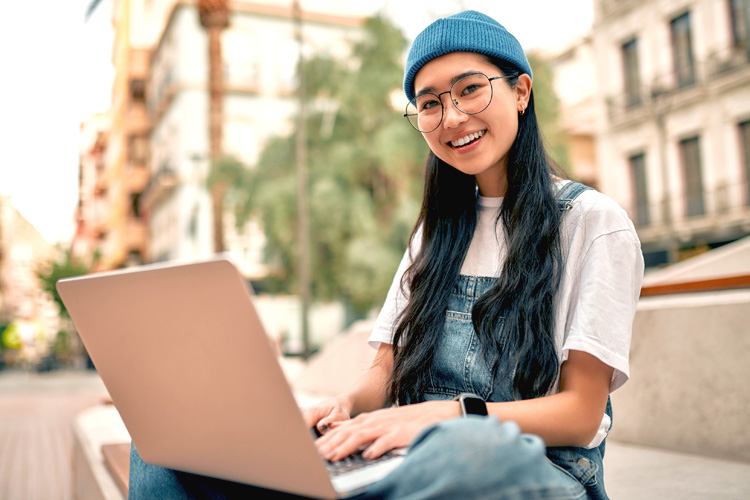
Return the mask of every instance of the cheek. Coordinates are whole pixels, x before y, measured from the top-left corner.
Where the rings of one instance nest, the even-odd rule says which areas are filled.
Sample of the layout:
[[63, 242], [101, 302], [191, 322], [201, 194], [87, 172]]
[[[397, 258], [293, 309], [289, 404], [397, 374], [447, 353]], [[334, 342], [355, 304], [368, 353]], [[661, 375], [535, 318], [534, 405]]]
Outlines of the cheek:
[[514, 140], [517, 134], [519, 125], [519, 117], [514, 107], [503, 107], [503, 109], [498, 111], [495, 116], [494, 127], [496, 129], [496, 133], [506, 139]]
[[434, 152], [441, 146], [440, 140], [439, 140], [437, 131], [433, 131], [433, 132], [426, 134], [423, 133], [422, 135], [429, 148]]

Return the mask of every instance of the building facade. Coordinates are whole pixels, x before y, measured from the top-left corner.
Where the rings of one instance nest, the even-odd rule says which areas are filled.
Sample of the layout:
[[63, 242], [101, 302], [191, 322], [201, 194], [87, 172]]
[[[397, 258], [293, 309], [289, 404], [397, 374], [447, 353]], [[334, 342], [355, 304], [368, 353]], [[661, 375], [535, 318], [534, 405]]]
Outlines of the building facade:
[[[200, 22], [196, 0], [114, 0], [112, 18], [115, 33], [112, 56], [115, 71], [107, 133], [100, 137], [84, 131], [81, 155], [82, 185], [77, 246], [98, 251], [100, 269], [110, 269], [148, 262], [207, 258], [214, 253], [212, 202], [205, 182], [210, 165], [209, 142], [208, 36]], [[263, 2], [229, 1], [230, 23], [222, 33], [224, 90], [223, 151], [252, 168], [268, 138], [293, 131], [296, 108], [296, 69], [299, 50], [291, 1], [268, 0]], [[309, 54], [343, 57], [360, 34], [365, 16], [373, 13], [376, 6], [329, 0], [305, 1], [302, 12], [304, 51]], [[248, 277], [257, 279], [265, 274], [262, 263], [263, 233], [255, 221], [238, 231], [231, 214], [224, 214], [225, 244]]]
[[96, 267], [100, 264], [95, 257], [101, 255], [103, 238], [109, 221], [109, 207], [107, 173], [105, 160], [111, 120], [109, 113], [94, 114], [81, 124], [79, 144], [79, 169], [78, 202], [75, 215], [75, 231], [71, 245], [71, 251], [73, 256]]
[[603, 114], [596, 141], [599, 187], [626, 208], [637, 227], [647, 264], [651, 266], [672, 262], [750, 234], [750, 33], [750, 0], [595, 0], [595, 19], [591, 40]]
[[95, 116], [82, 125], [80, 160], [81, 182], [76, 236], [74, 243], [77, 252], [95, 251], [98, 257], [97, 269], [112, 269], [147, 262], [149, 258], [147, 244], [148, 238], [146, 221], [140, 210], [140, 196], [148, 182], [148, 161], [147, 140], [149, 129], [148, 117], [145, 111], [145, 81], [148, 64], [148, 51], [142, 48], [143, 17], [138, 7], [143, 2], [127, 0], [115, 0], [112, 7], [112, 21], [115, 28], [112, 55], [114, 70], [111, 105], [106, 118], [106, 128], [102, 123], [104, 119]]

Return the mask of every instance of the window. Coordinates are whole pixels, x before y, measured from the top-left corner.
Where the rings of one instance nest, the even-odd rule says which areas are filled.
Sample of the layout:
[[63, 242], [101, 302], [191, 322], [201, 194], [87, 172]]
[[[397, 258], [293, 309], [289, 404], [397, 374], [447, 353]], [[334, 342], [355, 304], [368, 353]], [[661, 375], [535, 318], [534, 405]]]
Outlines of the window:
[[631, 107], [641, 105], [640, 83], [639, 66], [637, 50], [637, 38], [634, 38], [623, 44], [621, 50], [623, 63], [624, 85], [625, 90], [626, 106]]
[[750, 28], [750, 0], [728, 0], [731, 19], [732, 33], [732, 39], [735, 47], [747, 48]]
[[136, 219], [141, 219], [140, 202], [141, 193], [135, 193], [130, 195], [130, 210], [129, 214]]
[[686, 13], [676, 18], [671, 21], [671, 38], [673, 51], [674, 69], [678, 88], [689, 86], [695, 83], [695, 70], [692, 49], [692, 38], [691, 31], [690, 12]]
[[635, 205], [636, 215], [636, 223], [638, 227], [648, 226], [650, 223], [650, 213], [645, 163], [645, 154], [640, 153], [630, 157], [629, 161]]
[[131, 99], [136, 102], [145, 102], [145, 80], [141, 79], [130, 79], [130, 85]]
[[739, 124], [740, 138], [742, 151], [741, 164], [743, 175], [742, 173], [743, 178], [741, 181], [745, 195], [745, 203], [750, 205], [750, 121], [746, 121]]
[[704, 207], [703, 186], [701, 167], [699, 137], [694, 137], [680, 141], [680, 154], [685, 182], [685, 194], [687, 213], [688, 217], [703, 215], [705, 211]]

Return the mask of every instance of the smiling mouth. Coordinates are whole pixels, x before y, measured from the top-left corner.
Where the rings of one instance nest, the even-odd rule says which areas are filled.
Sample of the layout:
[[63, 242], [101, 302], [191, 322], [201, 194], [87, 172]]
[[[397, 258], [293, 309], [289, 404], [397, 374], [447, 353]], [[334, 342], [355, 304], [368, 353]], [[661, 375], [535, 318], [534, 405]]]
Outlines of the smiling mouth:
[[479, 139], [485, 134], [484, 130], [472, 133], [453, 141], [450, 141], [450, 145], [455, 148], [460, 148], [465, 147]]

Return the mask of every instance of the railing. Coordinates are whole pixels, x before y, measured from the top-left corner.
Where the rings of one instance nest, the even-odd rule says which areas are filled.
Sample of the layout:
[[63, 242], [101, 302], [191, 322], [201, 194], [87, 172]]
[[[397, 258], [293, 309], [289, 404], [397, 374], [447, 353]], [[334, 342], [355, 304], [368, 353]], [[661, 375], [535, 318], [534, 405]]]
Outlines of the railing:
[[665, 224], [665, 222], [680, 223], [692, 222], [707, 218], [715, 219], [739, 213], [744, 213], [750, 224], [750, 186], [747, 179], [736, 182], [731, 182], [726, 181], [715, 185], [712, 189], [703, 189], [702, 194], [704, 211], [691, 215], [688, 210], [690, 200], [684, 192], [671, 191], [660, 199], [653, 201], [649, 199], [647, 203], [637, 203], [635, 199], [625, 202], [620, 202], [638, 228], [642, 229]]
[[686, 94], [692, 89], [700, 88], [708, 84], [715, 85], [717, 79], [734, 73], [744, 68], [750, 68], [750, 49], [740, 46], [727, 48], [710, 53], [702, 61], [694, 60], [692, 75], [680, 77], [674, 70], [658, 75], [648, 84], [643, 84], [636, 88], [626, 89], [624, 93], [611, 95], [605, 98], [607, 110], [610, 121], [615, 122], [625, 119], [637, 112], [655, 115], [659, 113], [667, 112], [675, 99], [679, 98], [680, 94]]
[[161, 168], [152, 176], [142, 193], [140, 200], [141, 206], [146, 209], [153, 207], [168, 196], [178, 185], [180, 181], [175, 171], [167, 164], [163, 164]]

